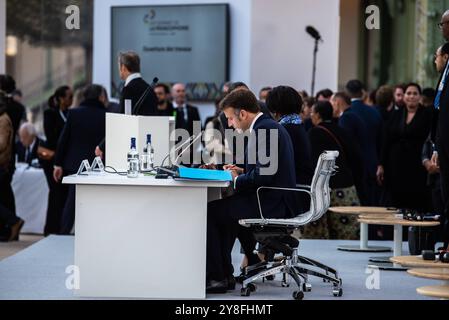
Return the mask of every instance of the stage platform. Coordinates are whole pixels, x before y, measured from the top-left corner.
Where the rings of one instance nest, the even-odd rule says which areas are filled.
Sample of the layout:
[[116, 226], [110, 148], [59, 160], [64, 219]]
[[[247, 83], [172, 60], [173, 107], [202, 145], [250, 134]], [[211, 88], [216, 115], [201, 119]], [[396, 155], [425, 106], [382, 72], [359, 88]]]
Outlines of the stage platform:
[[[337, 247], [341, 245], [357, 245], [358, 241], [336, 241], [304, 240], [301, 244], [301, 254], [324, 263], [338, 270], [343, 281], [344, 294], [343, 298], [334, 298], [329, 284], [323, 283], [320, 279], [310, 278], [313, 289], [311, 293], [306, 293], [305, 300], [425, 300], [429, 299], [417, 294], [416, 289], [419, 287], [438, 284], [438, 282], [412, 277], [405, 272], [379, 271], [379, 288], [375, 288], [376, 282], [367, 266], [369, 258], [377, 255], [372, 253], [353, 253], [338, 251]], [[66, 288], [66, 268], [73, 264], [74, 250], [74, 238], [53, 236], [43, 240], [11, 257], [5, 259], [0, 262], [0, 300], [48, 300], [76, 300], [81, 299], [74, 296], [72, 291]], [[257, 283], [258, 290], [248, 298], [241, 298], [239, 284], [236, 291], [223, 295], [209, 295], [206, 299], [233, 300], [291, 300], [292, 292], [296, 290], [292, 282], [291, 288], [282, 288], [279, 278], [271, 282]], [[236, 244], [233, 253], [233, 258], [235, 270], [239, 270], [239, 264], [241, 260], [240, 245]], [[393, 242], [371, 242], [372, 245], [392, 246]], [[187, 250], [180, 242], [179, 250]], [[408, 252], [406, 243], [404, 243], [404, 252]], [[194, 271], [185, 269], [186, 273]], [[367, 281], [371, 289], [367, 288]], [[378, 256], [386, 256], [382, 253]]]

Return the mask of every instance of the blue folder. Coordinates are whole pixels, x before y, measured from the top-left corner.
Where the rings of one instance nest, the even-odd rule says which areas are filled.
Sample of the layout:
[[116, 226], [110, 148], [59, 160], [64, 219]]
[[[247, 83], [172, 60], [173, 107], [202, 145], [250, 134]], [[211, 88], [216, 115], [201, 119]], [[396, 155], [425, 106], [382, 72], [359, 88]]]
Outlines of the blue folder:
[[232, 181], [232, 174], [228, 171], [211, 170], [181, 167], [177, 170], [179, 171], [179, 178], [184, 179], [194, 180], [207, 181]]

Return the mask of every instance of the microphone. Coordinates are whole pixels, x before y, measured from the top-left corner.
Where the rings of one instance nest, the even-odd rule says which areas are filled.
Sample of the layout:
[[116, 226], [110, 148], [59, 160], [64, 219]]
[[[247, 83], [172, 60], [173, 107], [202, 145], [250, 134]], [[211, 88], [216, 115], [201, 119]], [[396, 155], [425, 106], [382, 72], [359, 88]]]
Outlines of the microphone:
[[[194, 135], [190, 137], [186, 140], [186, 141], [176, 148], [175, 149], [173, 152], [175, 153], [181, 149], [186, 145], [193, 139], [196, 139], [196, 136]], [[165, 162], [170, 156], [170, 151], [169, 154], [164, 158], [162, 162], [161, 167], [164, 167]]]
[[154, 89], [154, 88], [158, 83], [159, 82], [159, 78], [157, 77], [156, 76], [153, 80], [153, 81], [150, 86]]
[[306, 28], [306, 32], [317, 41], [322, 40], [322, 38], [319, 32], [312, 26], [307, 26]]

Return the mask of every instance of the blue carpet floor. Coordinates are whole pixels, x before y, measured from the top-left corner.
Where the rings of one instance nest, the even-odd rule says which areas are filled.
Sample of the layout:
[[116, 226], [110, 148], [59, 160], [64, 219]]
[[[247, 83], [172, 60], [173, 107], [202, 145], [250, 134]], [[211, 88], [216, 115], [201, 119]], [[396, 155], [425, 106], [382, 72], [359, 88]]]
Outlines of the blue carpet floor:
[[[333, 298], [331, 286], [318, 279], [310, 278], [314, 290], [310, 293], [306, 293], [306, 300], [420, 300], [425, 299], [416, 293], [416, 287], [431, 285], [438, 285], [438, 281], [420, 279], [409, 276], [406, 272], [380, 271], [379, 284], [379, 289], [368, 289], [366, 285], [369, 275], [366, 267], [369, 257], [376, 256], [386, 256], [385, 253], [378, 254], [368, 253], [350, 253], [337, 251], [336, 246], [347, 244], [358, 244], [358, 242], [306, 240], [301, 243], [301, 254], [333, 267], [338, 270], [343, 281], [344, 293], [343, 298]], [[71, 290], [66, 289], [66, 280], [68, 276], [65, 272], [67, 267], [73, 264], [74, 237], [50, 237], [41, 241], [21, 252], [0, 262], [0, 300], [21, 300], [25, 299], [40, 300], [66, 300], [77, 299]], [[249, 299], [271, 300], [286, 299], [290, 300], [295, 287], [292, 282], [291, 288], [281, 288], [279, 278], [273, 282], [257, 283], [258, 289]], [[209, 295], [207, 299], [242, 299], [238, 285], [238, 290], [224, 295]], [[235, 270], [239, 270], [239, 264], [241, 259], [240, 246], [236, 245], [233, 252], [233, 260], [235, 264]], [[371, 245], [392, 245], [392, 243], [372, 242]]]

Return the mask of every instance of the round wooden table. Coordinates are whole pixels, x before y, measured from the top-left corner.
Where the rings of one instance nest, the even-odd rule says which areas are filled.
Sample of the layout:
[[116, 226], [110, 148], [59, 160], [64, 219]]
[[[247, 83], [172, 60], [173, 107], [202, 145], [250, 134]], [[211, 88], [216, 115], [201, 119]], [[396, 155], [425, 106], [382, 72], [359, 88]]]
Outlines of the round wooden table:
[[446, 286], [432, 286], [422, 287], [417, 289], [418, 294], [425, 296], [436, 298], [445, 299], [449, 299], [449, 285], [444, 285]]
[[422, 256], [396, 256], [390, 258], [390, 261], [395, 264], [401, 265], [405, 267], [414, 268], [430, 268], [434, 269], [439, 268], [437, 269], [444, 268], [449, 268], [449, 264], [441, 262], [437, 260], [433, 261], [422, 260]]
[[445, 284], [449, 285], [449, 268], [449, 264], [445, 264], [448, 266], [447, 268], [429, 268], [415, 269], [411, 269], [407, 271], [410, 275], [417, 277], [434, 280], [438, 280], [445, 281]]
[[[383, 217], [393, 216], [399, 212], [395, 209], [391, 209], [378, 207], [331, 207], [329, 211], [336, 214], [347, 215], [368, 216], [372, 216], [379, 217], [380, 214]], [[368, 246], [368, 225], [364, 223], [360, 223], [360, 246], [339, 246], [338, 250], [342, 251], [353, 252], [391, 252], [391, 248], [386, 247], [372, 246]]]
[[[389, 225], [394, 226], [394, 246], [393, 253], [394, 257], [403, 256], [402, 244], [403, 245], [403, 226], [430, 227], [434, 227], [440, 225], [440, 222], [436, 221], [422, 222], [405, 220], [401, 218], [394, 217], [379, 219], [359, 218], [359, 222], [362, 223], [376, 225]], [[378, 268], [382, 270], [387, 270], [404, 271], [408, 269], [407, 268], [395, 263], [391, 264], [390, 262], [391, 257], [376, 257], [369, 260], [374, 263], [369, 266]]]

